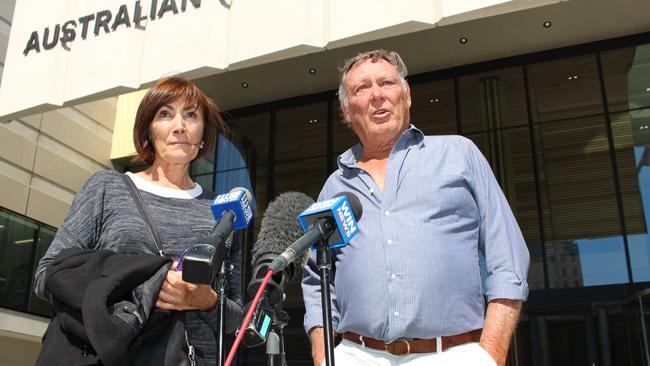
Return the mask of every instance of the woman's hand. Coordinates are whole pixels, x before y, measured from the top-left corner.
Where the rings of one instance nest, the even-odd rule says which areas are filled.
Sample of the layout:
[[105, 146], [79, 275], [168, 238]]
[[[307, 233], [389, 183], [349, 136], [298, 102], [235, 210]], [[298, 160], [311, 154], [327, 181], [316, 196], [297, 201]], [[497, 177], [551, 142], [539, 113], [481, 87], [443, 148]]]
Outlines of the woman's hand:
[[217, 293], [212, 289], [210, 285], [198, 285], [182, 281], [182, 272], [177, 272], [176, 267], [178, 263], [174, 262], [173, 266], [168, 272], [165, 280], [160, 290], [158, 298], [156, 303], [156, 307], [163, 310], [175, 310], [179, 311], [194, 310], [198, 310], [205, 311], [213, 309], [216, 305], [218, 297]]

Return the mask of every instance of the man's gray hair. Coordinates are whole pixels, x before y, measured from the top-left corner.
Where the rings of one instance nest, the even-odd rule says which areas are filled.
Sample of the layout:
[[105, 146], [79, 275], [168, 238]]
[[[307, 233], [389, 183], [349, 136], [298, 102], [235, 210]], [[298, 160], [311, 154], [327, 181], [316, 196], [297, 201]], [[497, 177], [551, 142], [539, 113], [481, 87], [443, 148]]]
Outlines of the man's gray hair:
[[347, 92], [345, 84], [347, 73], [356, 66], [366, 61], [370, 61], [373, 63], [383, 60], [394, 66], [400, 76], [400, 81], [404, 90], [407, 88], [407, 83], [405, 78], [407, 74], [407, 68], [400, 56], [397, 52], [391, 51], [387, 51], [382, 49], [378, 49], [361, 53], [347, 60], [340, 70], [341, 74], [338, 95], [339, 101], [342, 105], [347, 107], [349, 105]]

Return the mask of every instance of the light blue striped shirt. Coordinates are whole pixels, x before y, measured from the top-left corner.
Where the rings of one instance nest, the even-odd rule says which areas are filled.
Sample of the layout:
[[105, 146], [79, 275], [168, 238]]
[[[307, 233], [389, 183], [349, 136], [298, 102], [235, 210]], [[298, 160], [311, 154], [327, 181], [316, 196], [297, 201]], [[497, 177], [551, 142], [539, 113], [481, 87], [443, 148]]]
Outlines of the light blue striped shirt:
[[[529, 259], [527, 247], [511, 210], [487, 162], [472, 141], [460, 136], [424, 136], [421, 131], [411, 125], [398, 140], [390, 154], [383, 193], [370, 175], [358, 167], [357, 162], [362, 153], [362, 146], [358, 144], [341, 155], [338, 161], [339, 169], [328, 178], [318, 200], [327, 199], [342, 191], [350, 191], [358, 196], [363, 206], [363, 215], [359, 222], [359, 231], [348, 246], [336, 250], [335, 269], [332, 287], [333, 329], [339, 333], [349, 331], [388, 342], [400, 339], [429, 338], [463, 333], [483, 326], [485, 301], [499, 298], [526, 300], [528, 293], [527, 278]], [[313, 253], [304, 271], [302, 286], [306, 309], [304, 324], [306, 331], [322, 324], [319, 276]]]

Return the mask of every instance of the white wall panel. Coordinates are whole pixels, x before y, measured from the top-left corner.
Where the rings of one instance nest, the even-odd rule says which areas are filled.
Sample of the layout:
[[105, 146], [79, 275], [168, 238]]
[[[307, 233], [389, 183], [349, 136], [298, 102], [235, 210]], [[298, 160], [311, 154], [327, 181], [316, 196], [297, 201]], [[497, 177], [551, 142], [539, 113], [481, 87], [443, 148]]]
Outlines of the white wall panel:
[[230, 11], [230, 19], [228, 59], [230, 70], [252, 65], [270, 62], [318, 51], [324, 47], [326, 42], [327, 12], [325, 5], [328, 1], [304, 0], [286, 0], [282, 1], [233, 1]]

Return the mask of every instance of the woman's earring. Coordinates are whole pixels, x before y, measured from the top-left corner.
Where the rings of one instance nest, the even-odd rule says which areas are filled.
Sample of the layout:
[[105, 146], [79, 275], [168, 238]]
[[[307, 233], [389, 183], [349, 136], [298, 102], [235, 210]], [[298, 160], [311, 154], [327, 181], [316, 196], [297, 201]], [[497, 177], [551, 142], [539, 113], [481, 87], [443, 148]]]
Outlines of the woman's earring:
[[199, 146], [199, 149], [203, 149], [204, 147], [204, 143], [202, 140]]

